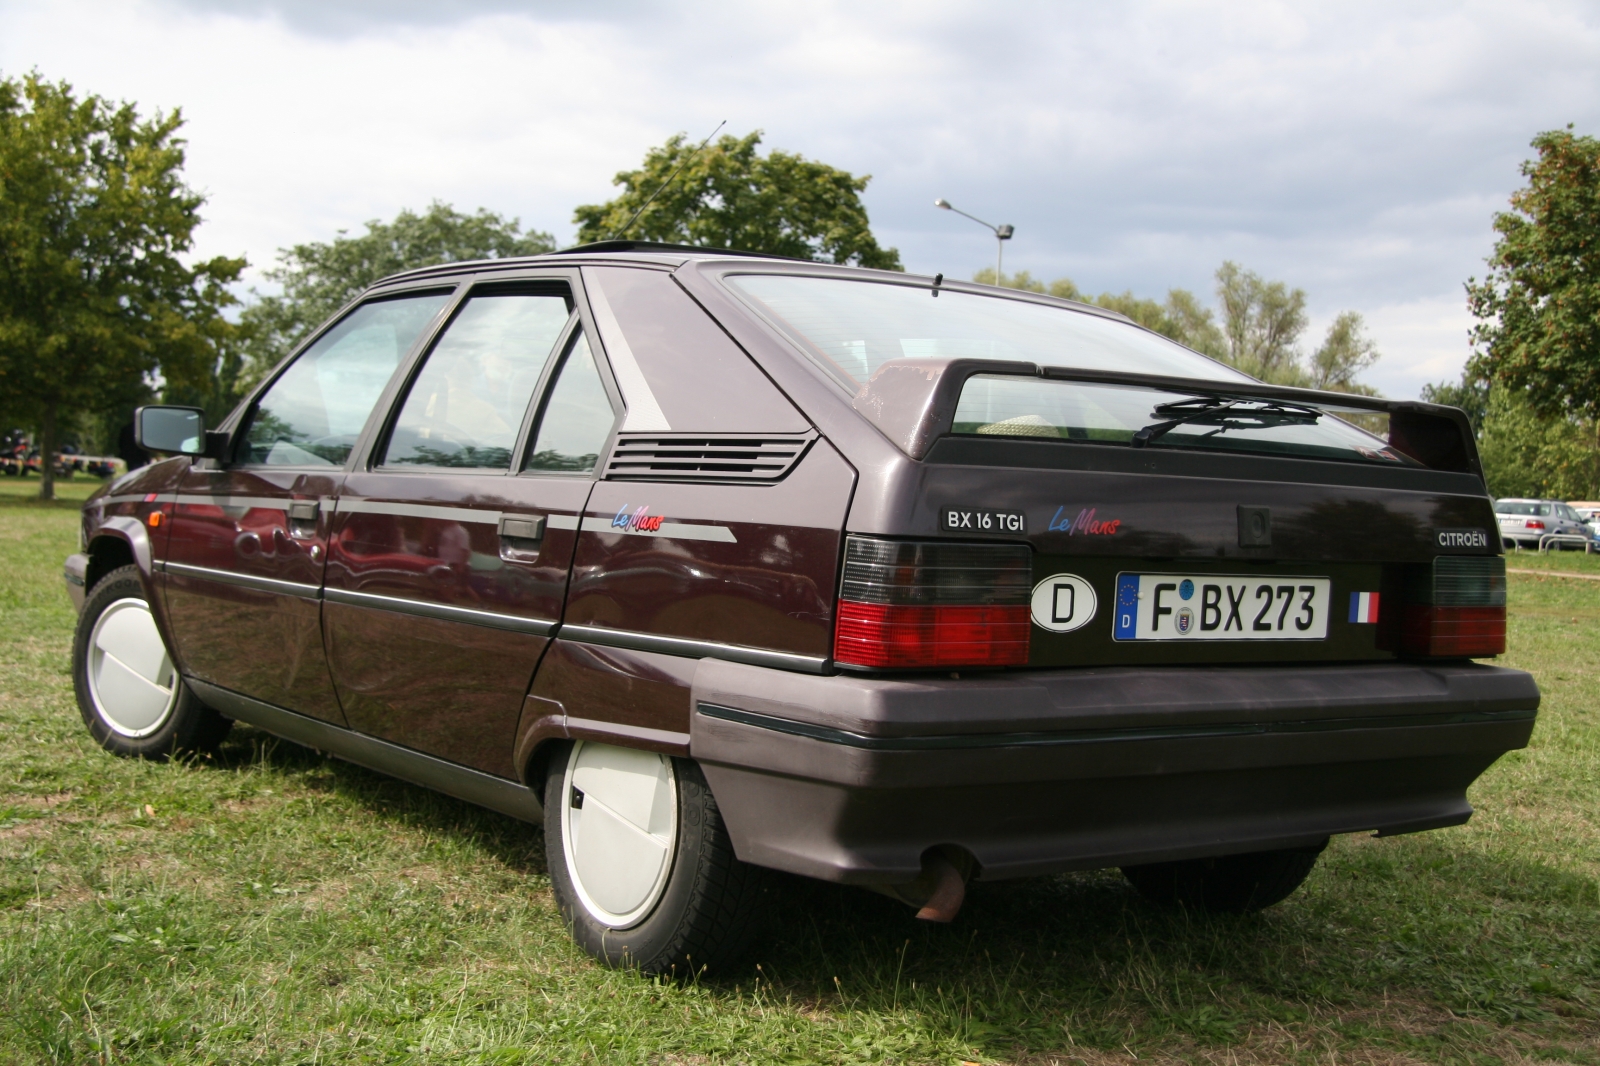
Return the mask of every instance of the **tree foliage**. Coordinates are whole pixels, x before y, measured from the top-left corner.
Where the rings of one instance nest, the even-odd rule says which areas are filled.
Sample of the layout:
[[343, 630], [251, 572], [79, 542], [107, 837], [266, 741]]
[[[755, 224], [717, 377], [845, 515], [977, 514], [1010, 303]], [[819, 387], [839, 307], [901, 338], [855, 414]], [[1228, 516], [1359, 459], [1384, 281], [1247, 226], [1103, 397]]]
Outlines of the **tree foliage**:
[[232, 391], [234, 398], [283, 358], [303, 338], [375, 281], [398, 272], [445, 263], [542, 254], [556, 248], [551, 235], [537, 231], [522, 232], [519, 219], [508, 219], [482, 208], [470, 216], [435, 200], [422, 214], [402, 209], [392, 222], [368, 221], [364, 235], [352, 236], [340, 229], [331, 241], [300, 244], [279, 251], [277, 265], [263, 272], [263, 278], [281, 285], [281, 293], [256, 297], [240, 318], [247, 336], [247, 351], [232, 383], [217, 381], [217, 387]]
[[[138, 393], [149, 376], [157, 373], [173, 382], [203, 380], [211, 373], [219, 348], [234, 332], [220, 312], [234, 301], [227, 289], [246, 265], [241, 257], [185, 263], [204, 199], [183, 184], [184, 142], [175, 135], [183, 122], [178, 110], [141, 119], [132, 103], [115, 105], [95, 95], [78, 98], [68, 83], [49, 83], [32, 73], [19, 80], [0, 78], [0, 397], [6, 414], [37, 427], [44, 456], [54, 456], [63, 419], [100, 409]], [[45, 461], [41, 496], [53, 495], [53, 462]]]
[[1547, 419], [1568, 415], [1590, 423], [1600, 420], [1600, 139], [1574, 135], [1570, 128], [1540, 134], [1531, 143], [1539, 155], [1521, 166], [1529, 185], [1511, 194], [1511, 210], [1495, 215], [1494, 227], [1500, 236], [1487, 262], [1491, 270], [1483, 282], [1471, 278], [1466, 286], [1469, 308], [1479, 321], [1472, 334], [1476, 350], [1468, 369], [1476, 377], [1524, 392], [1530, 409]]
[[[1136, 296], [1130, 291], [1092, 296], [1081, 291], [1069, 277], [1046, 283], [1024, 271], [1003, 277], [1001, 285], [1097, 305], [1117, 312], [1156, 332], [1271, 383], [1372, 395], [1375, 390], [1357, 380], [1358, 375], [1381, 358], [1359, 313], [1348, 311], [1337, 316], [1320, 346], [1307, 355], [1299, 346], [1307, 327], [1306, 294], [1279, 281], [1270, 281], [1229, 261], [1216, 272], [1216, 292], [1221, 318], [1186, 289], [1170, 289], [1164, 302]], [[983, 268], [973, 276], [978, 283], [993, 284], [996, 276], [993, 268]]]
[[640, 169], [618, 173], [613, 181], [624, 193], [603, 204], [578, 206], [574, 213], [580, 244], [621, 237], [670, 243], [724, 248], [893, 270], [902, 269], [897, 250], [881, 248], [871, 233], [867, 213], [859, 197], [871, 180], [779, 149], [760, 156], [761, 130], [741, 138], [726, 134], [700, 152], [680, 134], [648, 152]]

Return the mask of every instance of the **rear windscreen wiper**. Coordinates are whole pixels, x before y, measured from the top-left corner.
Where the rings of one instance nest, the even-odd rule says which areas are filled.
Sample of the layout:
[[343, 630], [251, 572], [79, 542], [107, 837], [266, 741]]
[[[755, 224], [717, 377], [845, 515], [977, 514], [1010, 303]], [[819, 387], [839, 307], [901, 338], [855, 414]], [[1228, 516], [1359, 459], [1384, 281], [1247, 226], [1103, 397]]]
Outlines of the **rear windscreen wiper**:
[[1202, 396], [1156, 406], [1152, 411], [1152, 416], [1168, 420], [1148, 425], [1134, 433], [1130, 441], [1132, 447], [1141, 448], [1179, 426], [1187, 424], [1216, 425], [1219, 433], [1231, 429], [1267, 428], [1282, 425], [1308, 425], [1317, 423], [1322, 413], [1311, 407], [1274, 401]]

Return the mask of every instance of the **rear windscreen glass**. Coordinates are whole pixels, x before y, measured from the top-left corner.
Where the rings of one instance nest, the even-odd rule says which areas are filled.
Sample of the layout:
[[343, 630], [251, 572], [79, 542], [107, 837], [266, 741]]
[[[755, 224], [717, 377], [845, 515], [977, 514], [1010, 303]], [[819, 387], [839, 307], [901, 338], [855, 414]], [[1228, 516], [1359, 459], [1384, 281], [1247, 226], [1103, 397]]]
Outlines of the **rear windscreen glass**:
[[1253, 380], [1233, 369], [1132, 324], [1085, 311], [1001, 297], [944, 290], [935, 298], [928, 287], [813, 276], [777, 275], [730, 276], [729, 283], [752, 300], [759, 311], [799, 342], [803, 351], [853, 391], [889, 360], [924, 357], [1022, 360], [1042, 365], [1235, 381]]
[[1549, 516], [1551, 512], [1551, 505], [1547, 503], [1508, 501], [1500, 501], [1495, 506], [1496, 512], [1500, 514], [1527, 516]]
[[976, 375], [965, 383], [954, 419], [953, 432], [982, 436], [1065, 440], [1109, 445], [1196, 449], [1415, 465], [1414, 461], [1389, 447], [1386, 442], [1342, 420], [1325, 408], [1261, 400], [1198, 396], [1158, 389], [995, 375]]

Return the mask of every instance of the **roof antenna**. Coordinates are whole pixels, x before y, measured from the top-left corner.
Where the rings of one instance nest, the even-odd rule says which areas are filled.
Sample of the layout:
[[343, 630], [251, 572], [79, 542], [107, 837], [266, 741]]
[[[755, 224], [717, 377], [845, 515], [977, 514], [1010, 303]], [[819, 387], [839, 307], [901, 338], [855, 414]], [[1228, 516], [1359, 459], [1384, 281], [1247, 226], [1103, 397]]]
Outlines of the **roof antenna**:
[[932, 294], [933, 298], [938, 298], [943, 279], [943, 273], [936, 273], [932, 287]]
[[689, 162], [693, 160], [709, 141], [728, 122], [725, 118], [673, 172], [651, 195], [620, 230], [615, 233], [611, 239], [620, 240], [638, 219], [658, 195], [668, 187]]

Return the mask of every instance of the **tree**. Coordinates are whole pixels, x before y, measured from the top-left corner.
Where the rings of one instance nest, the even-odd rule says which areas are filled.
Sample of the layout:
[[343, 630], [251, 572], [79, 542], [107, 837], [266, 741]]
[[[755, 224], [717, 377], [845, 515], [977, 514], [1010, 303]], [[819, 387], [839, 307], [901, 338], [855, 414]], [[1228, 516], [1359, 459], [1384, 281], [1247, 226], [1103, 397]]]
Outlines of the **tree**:
[[680, 133], [647, 153], [641, 169], [617, 173], [613, 182], [625, 192], [604, 204], [578, 206], [574, 213], [580, 244], [621, 237], [689, 245], [718, 247], [892, 270], [902, 269], [897, 250], [880, 248], [870, 230], [867, 213], [859, 198], [871, 179], [776, 149], [762, 157], [757, 151], [762, 135], [759, 130], [739, 139], [727, 134], [699, 153]]
[[1375, 389], [1354, 380], [1357, 374], [1377, 362], [1380, 357], [1375, 342], [1365, 335], [1365, 323], [1358, 312], [1348, 311], [1338, 315], [1330, 327], [1323, 343], [1312, 355], [1307, 368], [1310, 388], [1374, 395]]
[[1474, 377], [1525, 392], [1528, 405], [1544, 419], [1568, 416], [1593, 424], [1600, 423], [1600, 139], [1575, 136], [1570, 127], [1537, 135], [1532, 143], [1539, 156], [1521, 166], [1529, 185], [1511, 194], [1511, 211], [1496, 214], [1493, 227], [1501, 235], [1488, 259], [1490, 270], [1483, 283], [1470, 278], [1466, 286], [1469, 308], [1479, 321], [1472, 333], [1475, 351], [1468, 369]]
[[[263, 273], [264, 279], [282, 284], [281, 294], [256, 297], [240, 318], [248, 338], [226, 407], [283, 358], [303, 338], [372, 283], [393, 273], [442, 263], [534, 255], [552, 251], [556, 246], [551, 235], [537, 231], [522, 232], [519, 219], [508, 219], [482, 208], [468, 216], [437, 200], [422, 214], [402, 209], [392, 222], [367, 221], [365, 234], [353, 237], [340, 229], [332, 241], [301, 244], [278, 252], [278, 264]], [[229, 392], [229, 384], [218, 379], [213, 387]]]
[[[1143, 326], [1214, 358], [1222, 358], [1226, 352], [1225, 343], [1210, 310], [1202, 306], [1195, 295], [1183, 289], [1170, 289], [1165, 303], [1135, 296], [1130, 290], [1120, 294], [1107, 293], [1091, 296], [1082, 292], [1070, 278], [1059, 278], [1049, 283], [1034, 279], [1026, 270], [1002, 279], [1004, 286], [1097, 305], [1122, 314]], [[985, 267], [975, 274], [974, 281], [983, 284], [994, 284], [995, 270]]]
[[1225, 261], [1216, 273], [1217, 291], [1226, 346], [1226, 360], [1234, 366], [1262, 380], [1290, 384], [1298, 384], [1299, 357], [1296, 346], [1307, 325], [1306, 293], [1298, 288], [1291, 290], [1281, 281], [1270, 282], [1230, 261]]
[[233, 331], [220, 312], [234, 301], [225, 286], [237, 279], [246, 261], [223, 256], [188, 266], [182, 259], [190, 251], [204, 198], [183, 185], [184, 141], [175, 136], [183, 121], [177, 110], [141, 120], [133, 104], [115, 105], [95, 95], [78, 99], [68, 83], [47, 83], [35, 73], [18, 80], [0, 79], [0, 395], [8, 414], [37, 426], [43, 458], [41, 498], [54, 498], [54, 461], [64, 417], [102, 408], [134, 392], [156, 372], [170, 381], [199, 380], [210, 372], [219, 343]]

